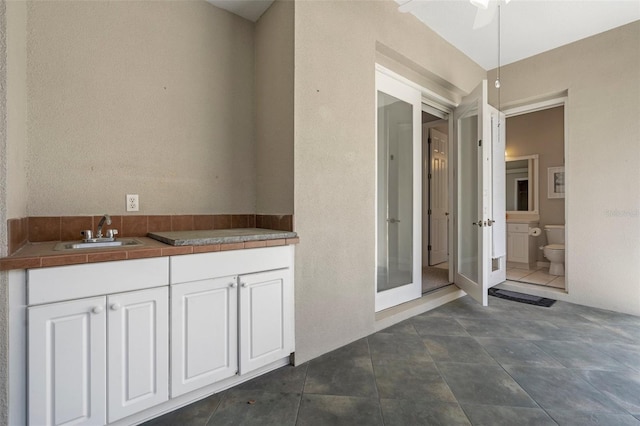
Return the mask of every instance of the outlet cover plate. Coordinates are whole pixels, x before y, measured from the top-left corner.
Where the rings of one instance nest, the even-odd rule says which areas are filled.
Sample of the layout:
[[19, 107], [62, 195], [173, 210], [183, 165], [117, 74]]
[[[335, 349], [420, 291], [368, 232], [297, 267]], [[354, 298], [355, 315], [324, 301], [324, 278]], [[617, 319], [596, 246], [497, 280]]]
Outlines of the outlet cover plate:
[[139, 195], [137, 194], [127, 194], [126, 197], [126, 211], [129, 212], [134, 212], [139, 211]]

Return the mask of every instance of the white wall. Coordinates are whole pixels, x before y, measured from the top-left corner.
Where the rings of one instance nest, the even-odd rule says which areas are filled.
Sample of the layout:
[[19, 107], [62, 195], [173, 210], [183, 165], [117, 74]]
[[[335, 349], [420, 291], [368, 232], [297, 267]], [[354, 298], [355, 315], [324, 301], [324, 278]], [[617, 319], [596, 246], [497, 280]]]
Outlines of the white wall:
[[339, 1], [302, 1], [295, 4], [295, 153], [294, 196], [296, 230], [301, 234], [301, 242], [296, 249], [296, 362], [302, 362], [374, 332], [375, 236], [375, 62], [382, 53], [388, 60], [384, 65], [403, 64], [402, 70], [427, 77], [431, 82], [450, 81], [445, 89], [459, 93], [471, 91], [487, 73], [409, 14], [400, 13], [394, 1], [343, 2]]
[[140, 194], [140, 214], [188, 214], [255, 213], [254, 92], [254, 24], [202, 1], [133, 2], [129, 1], [57, 1], [28, 3], [28, 177], [28, 216], [125, 213], [125, 193]]
[[[576, 303], [640, 315], [640, 119], [640, 21], [636, 22], [518, 62], [502, 68], [501, 75], [501, 99], [503, 105], [568, 90], [568, 102], [566, 106], [568, 133], [566, 156], [567, 262], [568, 300]], [[541, 198], [547, 188], [541, 188]]]

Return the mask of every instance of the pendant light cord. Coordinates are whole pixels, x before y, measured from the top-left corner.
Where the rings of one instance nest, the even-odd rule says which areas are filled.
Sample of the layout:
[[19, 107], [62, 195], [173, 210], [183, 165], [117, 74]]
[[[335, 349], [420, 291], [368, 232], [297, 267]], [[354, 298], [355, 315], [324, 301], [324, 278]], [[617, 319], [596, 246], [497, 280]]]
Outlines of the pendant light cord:
[[500, 91], [501, 83], [500, 79], [501, 57], [501, 10], [500, 1], [498, 0], [498, 57], [497, 78], [495, 83], [498, 93], [498, 110], [500, 110], [501, 102], [500, 95], [501, 89]]

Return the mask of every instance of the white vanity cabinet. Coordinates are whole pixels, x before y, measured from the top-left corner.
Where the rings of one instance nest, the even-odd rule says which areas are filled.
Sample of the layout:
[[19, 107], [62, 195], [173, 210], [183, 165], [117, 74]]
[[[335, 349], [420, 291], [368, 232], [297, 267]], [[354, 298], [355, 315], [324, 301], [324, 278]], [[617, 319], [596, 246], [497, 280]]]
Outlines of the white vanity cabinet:
[[[73, 423], [104, 425], [166, 401], [168, 397], [168, 262], [166, 258], [140, 260], [36, 269], [28, 271], [28, 349], [27, 356], [28, 378], [28, 423], [32, 425], [55, 425]], [[58, 301], [62, 298], [73, 299], [73, 288], [77, 288], [78, 299], [67, 301]], [[135, 291], [108, 294], [120, 290], [124, 286]]]
[[171, 396], [174, 397], [236, 375], [244, 375], [287, 357], [294, 351], [293, 322], [293, 285], [291, 276], [293, 256], [293, 246], [276, 247], [176, 256], [171, 258], [171, 281], [172, 311], [171, 320], [172, 340], [171, 344], [172, 362]]
[[538, 227], [538, 222], [533, 222], [529, 223], [507, 223], [507, 261], [513, 266], [517, 266], [530, 269], [535, 267], [537, 253], [535, 237], [529, 236], [529, 231], [530, 227]]

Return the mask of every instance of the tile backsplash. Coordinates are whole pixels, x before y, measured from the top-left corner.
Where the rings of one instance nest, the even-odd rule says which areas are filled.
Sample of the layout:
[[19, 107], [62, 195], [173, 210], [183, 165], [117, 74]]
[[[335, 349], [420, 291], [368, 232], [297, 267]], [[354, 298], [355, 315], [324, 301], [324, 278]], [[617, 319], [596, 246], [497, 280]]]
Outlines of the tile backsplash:
[[[137, 237], [146, 236], [148, 232], [196, 230], [228, 229], [233, 228], [261, 228], [288, 231], [293, 231], [293, 215], [285, 215], [222, 214], [224, 215], [146, 215], [124, 216], [111, 216], [112, 224], [103, 226], [103, 234], [108, 229], [117, 229], [120, 237]], [[87, 229], [95, 230], [102, 216], [60, 216], [42, 217], [38, 216], [13, 219], [9, 219], [7, 223], [9, 242], [9, 255], [13, 253], [28, 242], [64, 241], [81, 239], [81, 231]]]
[[9, 255], [13, 253], [25, 244], [28, 240], [28, 219], [26, 216], [25, 218], [11, 219], [7, 220], [8, 242], [8, 253]]

